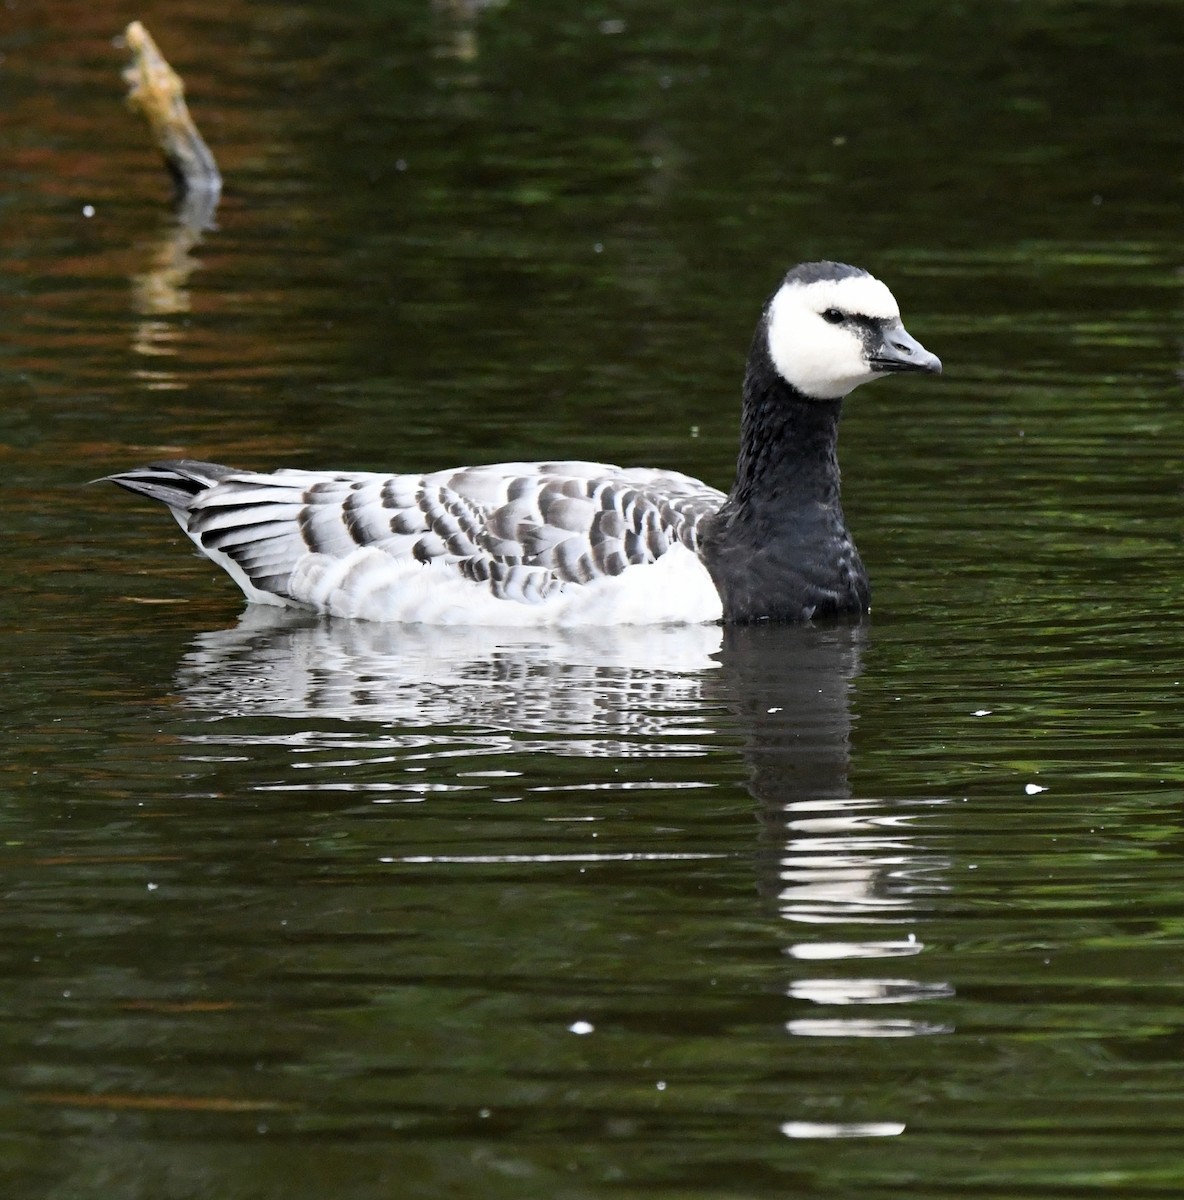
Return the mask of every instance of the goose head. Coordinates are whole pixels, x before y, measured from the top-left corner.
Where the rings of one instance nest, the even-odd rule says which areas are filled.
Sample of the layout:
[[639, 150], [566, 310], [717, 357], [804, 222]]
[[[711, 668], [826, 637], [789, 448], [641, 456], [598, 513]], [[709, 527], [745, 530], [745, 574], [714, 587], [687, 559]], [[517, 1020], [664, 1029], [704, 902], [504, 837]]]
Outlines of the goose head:
[[887, 373], [915, 372], [935, 374], [941, 373], [941, 362], [904, 329], [896, 300], [886, 285], [864, 270], [836, 262], [814, 262], [797, 266], [787, 274], [765, 308], [764, 323], [769, 358], [778, 374], [796, 391], [809, 399], [830, 400], [841, 398], [858, 386]]

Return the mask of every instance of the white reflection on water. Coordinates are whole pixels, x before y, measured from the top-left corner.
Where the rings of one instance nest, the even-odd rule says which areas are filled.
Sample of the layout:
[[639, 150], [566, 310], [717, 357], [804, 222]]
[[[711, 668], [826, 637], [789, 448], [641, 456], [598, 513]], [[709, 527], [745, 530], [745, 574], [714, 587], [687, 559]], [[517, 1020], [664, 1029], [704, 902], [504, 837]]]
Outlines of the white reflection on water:
[[924, 944], [916, 939], [915, 935], [911, 935], [905, 940], [871, 940], [856, 942], [808, 942], [795, 944], [787, 948], [786, 953], [795, 959], [820, 961], [825, 960], [871, 958], [904, 957], [920, 954], [924, 949]]
[[818, 1004], [897, 1004], [953, 996], [953, 988], [947, 983], [933, 983], [907, 979], [873, 978], [835, 978], [831, 979], [813, 979], [796, 981], [789, 987], [789, 994], [795, 998], [806, 999]]
[[[316, 620], [253, 607], [235, 628], [201, 634], [179, 669], [178, 686], [189, 705], [222, 716], [271, 716], [374, 722], [414, 729], [463, 726], [487, 751], [512, 745], [516, 755], [538, 749], [554, 754], [605, 756], [664, 756], [706, 753], [707, 747], [696, 740], [712, 732], [703, 687], [705, 673], [717, 671], [722, 631], [713, 625], [544, 632], [479, 628], [463, 629]], [[433, 759], [459, 752], [429, 736]], [[373, 763], [374, 741], [367, 739], [367, 761]], [[408, 746], [405, 732], [398, 745]]]
[[[903, 813], [889, 801], [838, 797], [824, 801], [791, 801], [783, 805], [787, 835], [778, 866], [777, 903], [784, 920], [807, 926], [913, 924], [923, 915], [918, 909], [919, 897], [929, 898], [948, 889], [941, 879], [948, 865], [944, 857], [925, 852], [916, 832], [926, 811], [944, 800], [913, 801]], [[789, 996], [824, 1008], [934, 1002], [952, 998], [955, 988], [948, 982], [895, 977], [835, 976], [793, 980], [788, 989]], [[787, 1032], [798, 1037], [899, 1038], [951, 1033], [950, 1023], [917, 1019], [886, 1019], [830, 1015], [797, 1018], [786, 1023]], [[869, 960], [921, 955], [925, 943], [912, 931], [905, 939], [870, 939], [846, 942], [796, 942], [786, 952], [799, 961]]]
[[886, 1020], [847, 1018], [803, 1018], [787, 1022], [787, 1031], [797, 1036], [817, 1037], [868, 1038], [908, 1038], [953, 1032], [953, 1026], [949, 1024], [906, 1019]]
[[887, 1121], [879, 1122], [850, 1122], [846, 1123], [791, 1121], [782, 1124], [781, 1131], [786, 1137], [800, 1139], [858, 1138], [896, 1136], [904, 1132], [906, 1127], [904, 1123]]
[[383, 856], [378, 861], [389, 864], [426, 864], [439, 863], [462, 864], [548, 863], [570, 862], [574, 863], [697, 861], [727, 857], [722, 854], [692, 853], [632, 852], [621, 853], [599, 852], [582, 854], [553, 854], [547, 853], [529, 854], [465, 855], [427, 855]]
[[[786, 919], [802, 923], [832, 923], [857, 918], [879, 920], [907, 919], [913, 910], [918, 878], [927, 894], [943, 888], [931, 879], [938, 864], [910, 852], [917, 813], [885, 812], [889, 805], [883, 800], [836, 798], [823, 801], [796, 801], [785, 804], [789, 835], [780, 866], [782, 912]], [[921, 807], [943, 804], [944, 800], [928, 800]], [[828, 815], [800, 816], [804, 812], [817, 813], [828, 809]]]

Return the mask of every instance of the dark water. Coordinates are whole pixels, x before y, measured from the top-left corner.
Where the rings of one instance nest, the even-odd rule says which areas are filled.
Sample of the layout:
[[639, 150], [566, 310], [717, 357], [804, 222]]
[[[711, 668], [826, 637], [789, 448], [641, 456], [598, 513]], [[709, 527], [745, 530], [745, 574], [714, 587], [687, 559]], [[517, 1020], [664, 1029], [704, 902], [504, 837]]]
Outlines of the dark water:
[[[787, 4], [145, 3], [14, 2], [0, 17], [3, 455], [3, 781], [0, 796], [0, 1182], [12, 1200], [154, 1197], [1166, 1197], [1184, 1194], [1184, 789], [1182, 705], [1179, 90], [1184, 44], [1179, 6], [1154, 3]], [[607, 631], [561, 636], [328, 625], [242, 611], [232, 587], [186, 551], [166, 515], [85, 480], [154, 457], [184, 453], [246, 464], [416, 468], [557, 454], [680, 467], [726, 487], [736, 440], [738, 377], [759, 304], [786, 265], [821, 254], [863, 263], [891, 283], [911, 329], [947, 362], [940, 382], [878, 384], [855, 395], [843, 429], [847, 510], [875, 583], [873, 620], [807, 629]], [[228, 182], [214, 230], [186, 234], [167, 210], [167, 183], [138, 121], [123, 110], [113, 34], [141, 16], [178, 67]]]

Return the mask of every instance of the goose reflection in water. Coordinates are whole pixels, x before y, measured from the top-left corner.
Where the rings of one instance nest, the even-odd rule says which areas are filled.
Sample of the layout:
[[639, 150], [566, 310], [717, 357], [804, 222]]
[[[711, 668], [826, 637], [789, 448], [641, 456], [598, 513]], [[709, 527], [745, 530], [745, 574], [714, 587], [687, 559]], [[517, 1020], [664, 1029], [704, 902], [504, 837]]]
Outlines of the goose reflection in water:
[[[749, 789], [758, 803], [766, 845], [759, 881], [782, 917], [806, 936], [787, 945], [786, 954], [804, 964], [916, 957], [925, 949], [914, 928], [922, 900], [940, 892], [948, 862], [924, 849], [914, 828], [928, 807], [945, 801], [900, 802], [852, 796], [849, 781], [852, 685], [859, 671], [864, 625], [788, 628], [773, 626], [728, 628], [721, 656], [730, 707], [746, 730], [745, 756], [750, 768]], [[900, 1037], [950, 1032], [949, 1024], [926, 1019], [867, 1017], [866, 1007], [933, 1001], [954, 995], [950, 984], [876, 974], [813, 974], [827, 969], [815, 966], [789, 984], [788, 995], [812, 1005], [804, 1015], [787, 1023], [788, 1032], [799, 1036]]]
[[[758, 888], [793, 932], [782, 952], [797, 964], [785, 993], [804, 1007], [785, 1027], [794, 1037], [897, 1038], [950, 1032], [951, 1025], [931, 1018], [934, 1004], [954, 995], [948, 982], [917, 979], [900, 968], [925, 952], [917, 921], [943, 890], [948, 861], [923, 845], [923, 819], [941, 800], [890, 801], [852, 795], [849, 774], [852, 723], [851, 696], [867, 631], [866, 625], [646, 627], [555, 632], [416, 627], [309, 619], [256, 607], [234, 629], [202, 634], [182, 664], [177, 683], [188, 705], [214, 716], [269, 716], [302, 719], [297, 742], [307, 750], [310, 719], [330, 745], [335, 722], [379, 722], [398, 742], [456, 755], [458, 736], [477, 753], [608, 757], [715, 755], [740, 739], [761, 826]], [[790, 1121], [785, 1136], [880, 1136], [854, 1127]], [[896, 1015], [912, 1004], [924, 1005], [924, 1017]], [[607, 858], [682, 857], [641, 853]]]
[[446, 726], [451, 739], [458, 727], [475, 732], [482, 752], [525, 753], [535, 749], [562, 755], [631, 757], [702, 754], [713, 748], [696, 739], [709, 731], [702, 708], [704, 673], [717, 672], [721, 633], [718, 626], [594, 628], [563, 633], [325, 620], [252, 605], [234, 629], [201, 634], [179, 670], [178, 686], [189, 705], [211, 712], [376, 722], [412, 733]]

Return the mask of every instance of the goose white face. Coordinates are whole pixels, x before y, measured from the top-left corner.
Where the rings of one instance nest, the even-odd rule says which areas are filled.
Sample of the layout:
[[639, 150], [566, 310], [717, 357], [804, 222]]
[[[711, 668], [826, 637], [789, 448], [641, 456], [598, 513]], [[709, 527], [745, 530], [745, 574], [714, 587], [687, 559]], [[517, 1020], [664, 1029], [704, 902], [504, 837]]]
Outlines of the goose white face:
[[869, 274], [852, 274], [837, 278], [823, 278], [805, 282], [788, 279], [769, 303], [767, 322], [768, 348], [773, 365], [783, 378], [805, 396], [817, 399], [836, 399], [885, 372], [907, 370], [940, 372], [940, 361], [907, 334], [901, 323], [898, 305], [888, 287]]

